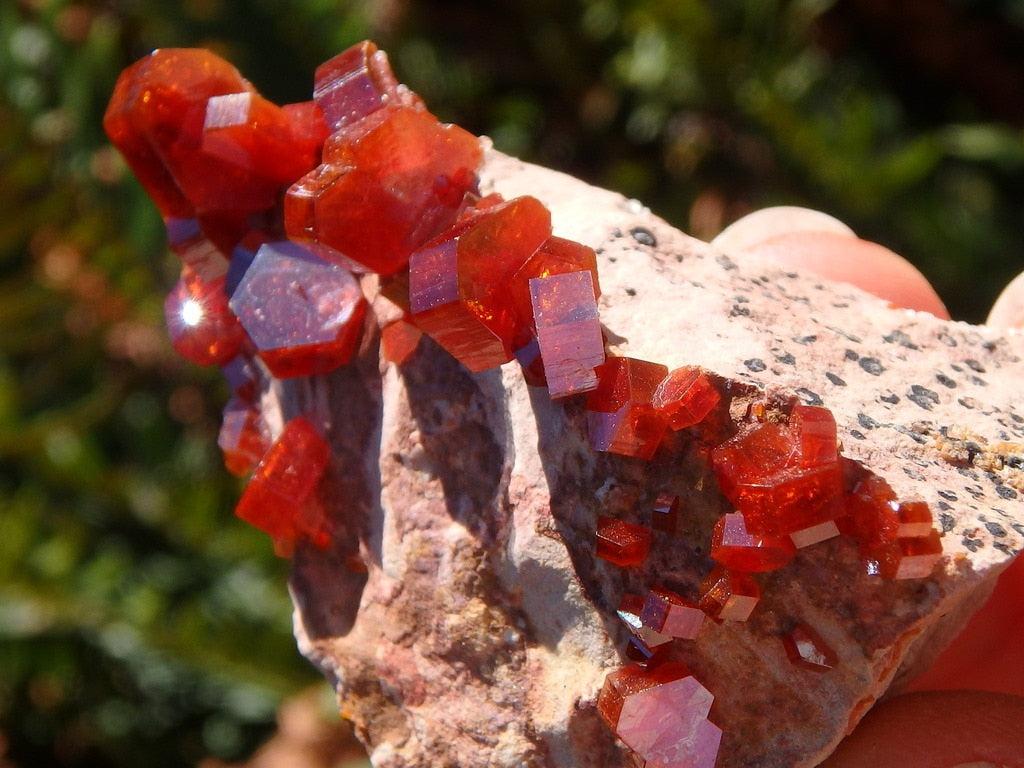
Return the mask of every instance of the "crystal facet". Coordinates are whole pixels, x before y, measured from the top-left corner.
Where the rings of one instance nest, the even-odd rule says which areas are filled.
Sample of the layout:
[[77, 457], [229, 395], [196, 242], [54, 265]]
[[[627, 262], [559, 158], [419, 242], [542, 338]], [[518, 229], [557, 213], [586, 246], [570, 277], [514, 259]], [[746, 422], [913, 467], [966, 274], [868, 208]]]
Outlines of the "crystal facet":
[[597, 523], [597, 542], [596, 553], [598, 557], [619, 566], [626, 567], [642, 564], [646, 559], [651, 545], [651, 531], [647, 528], [614, 518], [599, 516]]
[[679, 497], [669, 493], [660, 493], [651, 508], [651, 525], [652, 529], [672, 534], [676, 532], [679, 514]]
[[704, 623], [705, 614], [698, 606], [672, 591], [661, 587], [655, 587], [650, 590], [645, 599], [641, 615], [643, 625], [657, 632], [679, 639], [695, 639]]
[[507, 362], [511, 357], [511, 349], [516, 330], [516, 316], [508, 296], [507, 285], [512, 272], [526, 261], [550, 235], [550, 212], [533, 197], [523, 197], [488, 208], [465, 221], [427, 247], [414, 253], [410, 260], [409, 297], [414, 322], [471, 371], [478, 372]]
[[644, 607], [644, 598], [638, 595], [627, 594], [623, 597], [617, 610], [617, 614], [635, 638], [645, 647], [649, 649], [654, 649], [671, 642], [672, 638], [668, 635], [655, 630], [644, 624], [641, 617]]
[[284, 378], [328, 372], [350, 360], [360, 337], [366, 306], [359, 284], [351, 274], [343, 268], [323, 261], [299, 245], [285, 241], [262, 245], [233, 295], [230, 304], [255, 345], [261, 358], [276, 377]]
[[834, 651], [820, 636], [817, 632], [805, 624], [798, 624], [793, 630], [782, 637], [783, 645], [789, 659], [793, 664], [812, 671], [825, 672], [837, 666], [838, 659]]
[[595, 368], [605, 361], [604, 342], [600, 324], [592, 274], [588, 270], [530, 279], [530, 286], [536, 334], [550, 397], [559, 398], [592, 390], [599, 384]]
[[730, 571], [717, 566], [705, 579], [701, 587], [700, 607], [711, 617], [719, 621], [746, 621], [758, 603], [761, 593], [760, 588], [750, 575], [742, 572]]
[[182, 277], [168, 295], [164, 303], [165, 320], [172, 344], [177, 353], [186, 359], [199, 365], [218, 365], [226, 363], [238, 354], [245, 340], [245, 333], [229, 307], [223, 288], [223, 278], [207, 283], [185, 269]]
[[694, 678], [684, 666], [676, 662], [666, 662], [651, 668], [631, 665], [608, 674], [598, 699], [598, 712], [625, 744], [650, 766], [713, 768], [722, 732], [707, 720], [714, 698], [710, 692]]
[[788, 537], [752, 534], [748, 532], [743, 515], [738, 513], [730, 513], [725, 515], [716, 522], [712, 534], [711, 557], [725, 567], [735, 571], [752, 572], [766, 572], [780, 569], [791, 561], [795, 553], [795, 547]]
[[667, 417], [670, 429], [679, 430], [693, 426], [704, 420], [720, 401], [720, 394], [708, 376], [700, 368], [684, 367], [673, 370], [658, 386], [654, 394], [652, 402], [653, 406]]
[[463, 197], [476, 183], [475, 172], [482, 158], [478, 140], [457, 126], [443, 125], [425, 111], [405, 107], [384, 112], [381, 119], [365, 132], [325, 145], [324, 165], [295, 184], [287, 196], [299, 198], [290, 204], [287, 231], [294, 240], [310, 237], [310, 200], [315, 241], [382, 275], [390, 275], [405, 267], [411, 253], [455, 222]]
[[843, 476], [840, 463], [835, 461], [810, 465], [804, 453], [802, 436], [795, 433], [789, 426], [775, 423], [765, 423], [750, 426], [712, 452], [712, 462], [723, 492], [744, 516], [747, 528], [752, 533], [781, 535], [797, 532], [835, 518], [843, 512], [842, 502]]
[[891, 579], [916, 579], [930, 576], [943, 553], [940, 533], [932, 529], [928, 536], [912, 538], [901, 538], [889, 543], [872, 545], [864, 549], [868, 573]]
[[414, 325], [401, 319], [385, 325], [381, 332], [381, 349], [384, 359], [397, 365], [403, 364], [416, 350], [423, 333]]
[[227, 404], [224, 409], [222, 423], [218, 438], [218, 445], [222, 451], [226, 468], [233, 474], [240, 476], [246, 475], [254, 469], [269, 448], [269, 438], [267, 429], [259, 410], [254, 405], [235, 396]]
[[325, 532], [323, 519], [315, 512], [314, 491], [325, 471], [330, 458], [330, 449], [313, 425], [306, 418], [298, 417], [288, 422], [277, 440], [259, 463], [236, 508], [236, 515], [286, 545], [303, 536], [321, 542]]
[[514, 273], [508, 287], [512, 297], [514, 308], [524, 326], [524, 330], [532, 326], [534, 312], [530, 290], [530, 280], [574, 272], [587, 271], [592, 275], [593, 295], [595, 299], [600, 298], [600, 289], [596, 261], [596, 253], [589, 247], [558, 237], [552, 236], [546, 240], [530, 258]]
[[627, 357], [611, 357], [597, 369], [599, 380], [598, 388], [588, 394], [586, 403], [589, 438], [593, 449], [646, 459], [653, 456], [667, 429], [667, 420], [651, 404], [655, 389], [668, 372], [665, 366]]
[[399, 104], [400, 86], [390, 67], [386, 54], [370, 41], [364, 41], [351, 47], [316, 68], [314, 79], [314, 100], [322, 110], [331, 130], [337, 130], [357, 122], [372, 113], [386, 106]]

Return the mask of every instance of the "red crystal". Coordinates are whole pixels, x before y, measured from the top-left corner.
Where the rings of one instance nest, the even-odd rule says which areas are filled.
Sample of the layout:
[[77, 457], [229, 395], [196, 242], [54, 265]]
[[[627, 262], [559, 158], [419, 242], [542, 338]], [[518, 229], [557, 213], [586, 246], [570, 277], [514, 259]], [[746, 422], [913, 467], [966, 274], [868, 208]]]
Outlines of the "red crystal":
[[756, 606], [761, 596], [760, 588], [750, 575], [742, 572], [730, 571], [717, 566], [705, 579], [701, 587], [701, 596], [699, 604], [706, 614], [719, 621], [746, 621]]
[[347, 269], [325, 262], [297, 244], [284, 241], [262, 245], [229, 303], [256, 346], [259, 355], [275, 377], [286, 378], [328, 372], [349, 361], [353, 355], [361, 333], [366, 306], [359, 284]]
[[309, 201], [312, 197], [314, 239], [379, 274], [390, 275], [405, 267], [411, 252], [456, 222], [462, 196], [475, 185], [475, 171], [482, 157], [478, 139], [456, 126], [444, 125], [426, 111], [409, 108], [389, 109], [365, 132], [330, 142], [324, 149], [325, 164], [292, 187], [287, 196], [299, 198], [286, 206], [286, 231], [295, 239], [310, 238]]
[[[509, 285], [514, 307], [525, 329], [536, 328], [533, 324], [533, 308], [530, 286], [530, 279], [542, 278], [574, 272], [587, 271], [592, 275], [593, 296], [596, 300], [601, 295], [596, 260], [596, 253], [590, 248], [576, 242], [553, 236], [545, 241], [540, 247], [514, 274]], [[490, 202], [485, 198], [476, 204], [475, 208], [492, 207], [496, 203]]]
[[221, 249], [210, 240], [201, 229], [198, 219], [192, 218], [183, 219], [167, 218], [165, 222], [168, 243], [170, 248], [189, 269], [203, 281], [210, 282], [226, 276], [229, 264], [228, 258]]
[[[124, 71], [119, 79], [104, 119], [106, 131], [166, 216], [186, 218], [196, 213], [223, 211], [254, 212], [273, 207], [281, 184], [289, 183], [310, 168], [316, 158], [293, 137], [288, 118], [282, 110], [259, 96], [231, 65], [208, 51], [188, 49], [160, 49]], [[208, 116], [208, 102], [213, 99], [213, 107]]]
[[312, 162], [304, 161], [308, 163], [307, 167], [311, 168], [319, 162], [322, 147], [330, 132], [324, 115], [320, 107], [313, 101], [309, 101], [283, 105], [281, 108], [289, 125], [294, 142], [296, 153], [305, 158], [310, 158]]
[[222, 365], [222, 371], [232, 393], [247, 402], [251, 402], [255, 399], [258, 380], [257, 375], [250, 358], [241, 353]]
[[663, 646], [672, 641], [671, 637], [644, 625], [641, 617], [644, 607], [644, 598], [638, 595], [627, 594], [623, 596], [616, 613], [629, 630], [632, 636], [644, 648], [653, 649]]
[[790, 416], [790, 425], [800, 437], [801, 455], [801, 465], [809, 467], [834, 464], [838, 460], [837, 439], [837, 427], [833, 415], [828, 409], [817, 406], [795, 405]]
[[215, 158], [243, 170], [254, 177], [272, 182], [275, 187], [291, 183], [314, 167], [319, 161], [319, 147], [306, 129], [298, 137], [293, 130], [293, 117], [276, 105], [250, 90], [213, 96], [206, 103], [201, 142], [201, 149], [206, 158]]
[[927, 536], [932, 532], [933, 518], [927, 502], [916, 500], [898, 502], [892, 488], [880, 477], [869, 474], [860, 480], [846, 500], [847, 518], [845, 526], [856, 539], [866, 546], [889, 543], [901, 538], [918, 538]]
[[660, 493], [651, 508], [651, 528], [667, 533], [674, 534], [677, 528], [679, 513], [679, 498], [673, 494]]
[[647, 528], [610, 517], [600, 516], [597, 522], [597, 538], [596, 555], [600, 558], [619, 566], [626, 567], [642, 564], [646, 559], [651, 545], [651, 532]]
[[790, 541], [798, 548], [803, 548], [837, 536], [841, 533], [836, 520], [827, 520], [823, 522], [794, 532], [789, 535]]
[[793, 664], [812, 671], [825, 672], [837, 666], [838, 658], [830, 646], [822, 639], [818, 633], [805, 624], [798, 624], [792, 631], [782, 637], [782, 641], [788, 657]]
[[653, 406], [667, 417], [670, 429], [679, 430], [693, 426], [704, 420], [720, 401], [720, 394], [708, 376], [701, 369], [693, 367], [683, 367], [674, 370], [657, 386], [652, 402]]
[[517, 267], [523, 264], [550, 235], [550, 212], [533, 197], [522, 197], [487, 209], [463, 222], [448, 234], [413, 254], [410, 260], [409, 298], [414, 322], [471, 371], [478, 372], [508, 362], [516, 329], [516, 319], [507, 291], [508, 280]]
[[863, 550], [868, 573], [891, 579], [914, 579], [928, 577], [933, 571], [943, 552], [940, 534], [933, 529], [927, 536], [914, 538], [901, 538], [889, 543], [867, 545]]
[[643, 625], [655, 631], [674, 638], [687, 639], [695, 639], [703, 625], [705, 614], [698, 606], [672, 591], [661, 587], [655, 587], [650, 590], [644, 602], [640, 618]]
[[332, 131], [354, 123], [385, 106], [400, 104], [400, 86], [390, 67], [386, 54], [370, 41], [364, 41], [351, 47], [316, 68], [314, 79], [314, 100], [322, 110]]
[[237, 516], [269, 534], [273, 538], [286, 544], [302, 536], [322, 540], [324, 532], [323, 521], [308, 513], [306, 508], [313, 500], [314, 491], [325, 471], [330, 458], [330, 448], [308, 420], [298, 417], [288, 422], [280, 436], [263, 458], [249, 482], [236, 508]]
[[547, 381], [540, 352], [539, 343], [535, 337], [531, 337], [527, 343], [514, 351], [515, 360], [520, 364], [524, 379], [529, 386], [540, 387], [547, 387]]
[[782, 535], [804, 530], [833, 519], [842, 513], [843, 474], [839, 461], [805, 467], [801, 438], [785, 425], [767, 423], [753, 425], [712, 451], [712, 462], [723, 493], [743, 513], [747, 528], [752, 533]]
[[178, 354], [197, 365], [217, 365], [225, 363], [238, 354], [245, 339], [245, 333], [229, 307], [223, 288], [223, 278], [207, 283], [186, 270], [167, 297], [164, 305], [165, 319], [172, 345]]
[[415, 352], [423, 333], [415, 326], [404, 320], [397, 320], [385, 326], [381, 332], [381, 348], [384, 359], [397, 365], [401, 365]]
[[716, 561], [730, 570], [746, 572], [766, 572], [780, 569], [791, 561], [795, 553], [795, 547], [788, 537], [765, 536], [748, 533], [743, 514], [731, 513], [725, 515], [716, 522], [712, 533], [711, 556]]
[[920, 500], [898, 502], [895, 512], [898, 522], [896, 534], [898, 538], [922, 538], [931, 535], [933, 524], [933, 517], [928, 504]]
[[608, 674], [598, 698], [598, 713], [632, 751], [649, 766], [662, 766], [674, 768], [712, 768], [715, 764], [722, 732], [707, 719], [714, 699], [711, 693], [692, 676], [684, 665], [675, 662], [667, 662], [654, 666], [631, 665]]
[[599, 380], [598, 388], [587, 395], [588, 429], [591, 446], [596, 450], [649, 459], [653, 456], [667, 428], [667, 421], [651, 404], [654, 391], [668, 372], [665, 366], [627, 357], [611, 357], [597, 369]]
[[234, 475], [243, 476], [252, 471], [263, 457], [269, 447], [269, 440], [265, 424], [258, 408], [236, 396], [229, 400], [224, 410], [222, 424], [218, 439], [218, 445], [222, 451], [226, 468]]
[[599, 385], [595, 369], [605, 361], [604, 342], [597, 307], [593, 277], [590, 271], [579, 271], [530, 279], [530, 287], [537, 338], [550, 396], [559, 398], [592, 390]]

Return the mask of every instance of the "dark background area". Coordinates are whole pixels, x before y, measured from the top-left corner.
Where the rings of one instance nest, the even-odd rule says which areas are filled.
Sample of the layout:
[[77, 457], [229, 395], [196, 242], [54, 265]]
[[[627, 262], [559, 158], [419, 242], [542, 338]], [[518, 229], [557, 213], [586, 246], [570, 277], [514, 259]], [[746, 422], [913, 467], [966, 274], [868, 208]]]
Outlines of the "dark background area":
[[982, 321], [998, 290], [1024, 267], [1024, 7], [1020, 0], [798, 0], [619, 0], [402, 2], [163, 0], [82, 3], [0, 2], [0, 766], [173, 766], [243, 760], [273, 732], [281, 701], [312, 685], [327, 688], [294, 649], [285, 583], [287, 564], [274, 558], [268, 541], [230, 514], [241, 486], [223, 470], [215, 442], [225, 392], [216, 371], [193, 368], [173, 356], [162, 326], [162, 299], [178, 268], [164, 246], [161, 220], [101, 133], [101, 115], [119, 70], [154, 47], [208, 46], [230, 59], [268, 96], [280, 102], [309, 99], [315, 65], [353, 42], [371, 36], [390, 52], [394, 68], [440, 116], [492, 137], [499, 148], [634, 196], [686, 231], [707, 239], [747, 211], [773, 204], [802, 204], [828, 211], [912, 260], [931, 279], [956, 318]]

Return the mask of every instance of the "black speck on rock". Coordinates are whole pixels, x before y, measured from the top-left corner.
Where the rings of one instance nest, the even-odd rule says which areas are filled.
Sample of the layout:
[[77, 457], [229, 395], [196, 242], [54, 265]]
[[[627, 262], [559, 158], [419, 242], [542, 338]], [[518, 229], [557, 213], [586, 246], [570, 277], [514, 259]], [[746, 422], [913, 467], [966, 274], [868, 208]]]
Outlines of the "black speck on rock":
[[963, 361], [969, 368], [978, 373], [982, 373], [987, 372], [985, 368], [981, 363], [976, 360], [972, 359], [968, 359]]
[[934, 404], [939, 402], [938, 394], [932, 390], [917, 384], [911, 386], [910, 390], [907, 394], [906, 397], [923, 409], [928, 410], [932, 410]]
[[939, 490], [938, 493], [941, 497], [950, 501], [957, 501], [958, 497], [954, 492], [946, 490]]
[[953, 379], [942, 373], [938, 373], [936, 376], [936, 380], [942, 385], [948, 388], [956, 388], [957, 384]]
[[746, 307], [734, 304], [730, 312], [730, 317], [735, 317], [740, 316], [749, 317], [751, 314], [750, 309]]
[[814, 406], [820, 406], [824, 404], [820, 396], [816, 393], [806, 388], [801, 387], [794, 390], [804, 404]]
[[883, 337], [886, 342], [898, 344], [908, 349], [914, 350], [918, 350], [919, 348], [904, 331], [898, 329]]
[[787, 352], [787, 353], [776, 357], [777, 362], [788, 365], [792, 366], [796, 364], [796, 359], [792, 354]]
[[859, 424], [865, 429], [870, 430], [877, 428], [880, 423], [868, 415], [863, 413], [858, 413], [857, 419]]
[[859, 359], [859, 364], [863, 370], [874, 376], [880, 376], [885, 370], [885, 369], [877, 358], [871, 357], [863, 357]]
[[797, 343], [805, 346], [813, 343], [817, 340], [817, 335], [808, 335], [806, 336], [798, 337], [794, 337], [793, 341]]
[[846, 386], [846, 382], [839, 376], [831, 372], [826, 372], [826, 377], [833, 385], [838, 386]]
[[851, 349], [846, 349], [844, 355], [845, 359], [851, 361], [857, 361], [860, 357], [858, 353]]
[[865, 440], [866, 436], [860, 431], [855, 429], [850, 429], [850, 435], [855, 438], [859, 440]]
[[756, 372], [761, 372], [765, 370], [767, 366], [761, 359], [755, 358], [744, 360], [744, 364], [749, 371]]
[[636, 242], [641, 245], [653, 248], [657, 246], [657, 239], [648, 229], [641, 227], [637, 227], [630, 230], [630, 233]]
[[1016, 499], [1018, 495], [1017, 491], [1008, 486], [999, 484], [995, 487], [996, 492], [1001, 498], [1009, 500], [1012, 499]]
[[1007, 534], [1006, 529], [998, 523], [992, 522], [986, 522], [985, 526], [991, 535], [997, 538], [1004, 538]]
[[886, 395], [880, 395], [879, 400], [895, 405], [900, 402], [900, 397], [894, 393], [890, 393]]
[[983, 547], [982, 542], [975, 539], [964, 536], [961, 543], [964, 547], [972, 552], [976, 552]]
[[718, 254], [716, 257], [716, 261], [724, 270], [729, 271], [736, 270], [737, 268], [736, 264], [725, 254]]
[[953, 516], [948, 514], [943, 513], [939, 515], [942, 532], [945, 533], [952, 531], [955, 525], [955, 520]]
[[963, 407], [969, 409], [975, 409], [977, 406], [977, 402], [974, 398], [970, 397], [962, 397], [958, 399], [958, 403]]
[[636, 289], [630, 288], [626, 288], [625, 290], [626, 294], [632, 297], [636, 296]]

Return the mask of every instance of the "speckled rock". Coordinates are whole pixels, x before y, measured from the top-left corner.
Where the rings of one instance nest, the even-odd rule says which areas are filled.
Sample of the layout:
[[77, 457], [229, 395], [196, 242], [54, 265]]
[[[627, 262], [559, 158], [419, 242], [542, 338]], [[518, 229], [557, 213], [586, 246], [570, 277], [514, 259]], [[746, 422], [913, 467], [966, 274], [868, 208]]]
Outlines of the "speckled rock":
[[[629, 765], [629, 758], [596, 716], [595, 698], [607, 670], [621, 663], [626, 633], [613, 614], [621, 595], [660, 580], [691, 593], [710, 566], [707, 554], [713, 520], [726, 509], [702, 454], [683, 431], [673, 436], [651, 463], [591, 452], [579, 401], [552, 403], [544, 390], [527, 388], [515, 365], [473, 376], [427, 339], [401, 368], [382, 362], [372, 332], [356, 363], [325, 377], [267, 385], [262, 405], [270, 423], [304, 412], [325, 424], [336, 455], [329, 482], [321, 489], [340, 541], [335, 551], [298, 550], [291, 582], [299, 647], [336, 684], [340, 705], [380, 768], [568, 766], [606, 768]], [[717, 696], [712, 719], [726, 731], [718, 766], [816, 766], [899, 677], [927, 661], [975, 610], [1024, 540], [1024, 402], [1024, 337], [894, 309], [858, 290], [722, 253], [673, 229], [633, 201], [491, 151], [484, 174], [485, 189], [540, 196], [553, 210], [555, 232], [597, 248], [602, 286], [601, 313], [614, 351], [669, 365], [700, 364], [724, 379], [736, 412], [756, 388], [825, 405], [835, 411], [845, 453], [884, 476], [902, 497], [922, 496], [931, 504], [944, 531], [945, 560], [931, 579], [890, 583], [862, 575], [854, 545], [837, 539], [802, 550], [791, 565], [763, 579], [763, 602], [747, 624], [713, 625], [678, 653]], [[625, 572], [593, 558], [594, 522], [599, 512], [637, 521], [662, 490], [680, 495], [683, 512], [678, 536], [656, 533], [651, 559], [643, 568]], [[840, 665], [824, 675], [790, 665], [779, 638], [799, 620], [812, 625], [838, 653]], [[357, 552], [369, 573], [351, 567]], [[370, 277], [363, 286], [372, 300], [375, 287]], [[390, 311], [377, 299], [378, 317]]]

